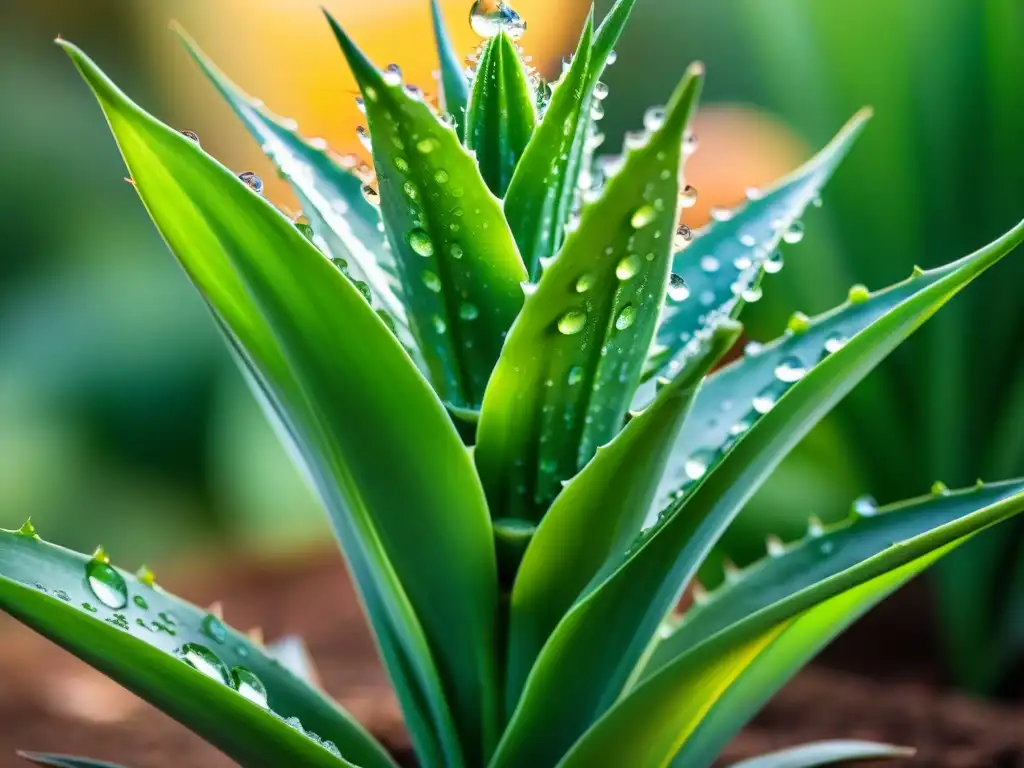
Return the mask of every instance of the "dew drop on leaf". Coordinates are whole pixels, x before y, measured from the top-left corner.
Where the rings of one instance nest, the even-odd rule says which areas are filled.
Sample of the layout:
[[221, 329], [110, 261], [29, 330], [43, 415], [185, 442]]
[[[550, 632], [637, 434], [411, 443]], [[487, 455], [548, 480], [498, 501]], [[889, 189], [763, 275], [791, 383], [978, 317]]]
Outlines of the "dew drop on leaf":
[[801, 222], [795, 221], [785, 230], [782, 236], [783, 241], [789, 244], [795, 244], [800, 242], [804, 236], [804, 228]]
[[148, 604], [143, 596], [139, 595], [135, 595], [133, 598], [133, 602], [134, 602], [136, 606], [143, 610], [148, 610]]
[[361, 192], [364, 199], [370, 204], [378, 208], [380, 204], [380, 196], [376, 188], [368, 184], [364, 184], [361, 188]]
[[690, 296], [690, 291], [683, 278], [675, 273], [670, 274], [667, 292], [669, 299], [675, 302], [681, 302], [686, 300]]
[[206, 676], [227, 686], [232, 687], [232, 678], [227, 668], [217, 655], [207, 647], [197, 643], [187, 643], [180, 649], [180, 655], [185, 662]]
[[247, 171], [239, 175], [238, 178], [257, 193], [261, 194], [264, 186], [261, 178], [253, 172]]
[[805, 313], [797, 311], [792, 314], [787, 324], [787, 330], [794, 335], [798, 335], [807, 331], [810, 327], [810, 319]]
[[560, 317], [557, 324], [558, 330], [565, 335], [573, 335], [579, 333], [585, 327], [587, 316], [585, 312], [578, 310], [570, 310]]
[[423, 229], [415, 228], [409, 232], [407, 239], [408, 242], [413, 251], [419, 255], [426, 257], [434, 256], [434, 246], [428, 234]]
[[720, 267], [720, 263], [716, 257], [709, 255], [707, 255], [701, 258], [700, 265], [701, 268], [704, 272], [711, 273], [717, 272]]
[[475, 0], [470, 10], [470, 25], [474, 32], [481, 37], [487, 39], [495, 37], [499, 32], [504, 31], [513, 41], [521, 38], [526, 29], [526, 23], [517, 12], [505, 3], [498, 0]]
[[875, 499], [869, 495], [865, 495], [856, 499], [853, 503], [851, 510], [854, 515], [861, 517], [869, 517], [875, 515], [878, 510], [878, 505]]
[[128, 590], [124, 579], [118, 571], [110, 565], [107, 557], [102, 549], [98, 549], [95, 555], [86, 565], [86, 578], [91, 591], [103, 605], [116, 610], [123, 608], [128, 604]]
[[698, 197], [698, 190], [691, 185], [687, 184], [680, 192], [679, 197], [680, 204], [682, 208], [691, 208], [696, 204]]
[[429, 154], [437, 147], [437, 143], [433, 138], [427, 137], [418, 141], [416, 146], [418, 151], [422, 154]]
[[617, 263], [615, 273], [617, 278], [624, 281], [634, 277], [639, 271], [641, 264], [641, 260], [638, 255], [634, 254], [625, 257]]
[[776, 274], [781, 271], [784, 265], [784, 261], [782, 253], [780, 251], [776, 251], [764, 261], [763, 266], [764, 271], [769, 274]]
[[835, 332], [826, 339], [824, 343], [824, 349], [826, 353], [831, 354], [841, 349], [847, 343], [847, 339], [842, 334]]
[[422, 280], [426, 288], [432, 292], [439, 293], [443, 287], [440, 279], [437, 274], [428, 270], [422, 273]]
[[870, 297], [870, 293], [864, 285], [860, 284], [855, 284], [849, 289], [848, 298], [851, 304], [860, 304], [866, 302]]
[[754, 397], [752, 401], [752, 406], [755, 411], [760, 414], [766, 414], [774, 407], [776, 400], [776, 391], [770, 386], [765, 388]]
[[583, 379], [584, 373], [582, 366], [573, 366], [569, 371], [567, 381], [569, 386], [574, 386], [580, 383]]
[[577, 281], [575, 285], [575, 289], [577, 293], [584, 293], [592, 287], [594, 280], [591, 274], [588, 273], [581, 276]]
[[626, 330], [634, 324], [636, 317], [636, 308], [631, 304], [627, 304], [619, 313], [615, 321], [615, 327], [619, 330]]
[[792, 383], [797, 381], [803, 377], [806, 373], [806, 368], [797, 356], [786, 356], [776, 367], [774, 371], [775, 377], [780, 381], [787, 383]]
[[236, 689], [238, 693], [250, 701], [265, 709], [268, 709], [268, 698], [265, 686], [256, 674], [244, 667], [236, 666], [231, 669], [232, 686]]
[[640, 229], [650, 224], [656, 217], [656, 210], [651, 204], [645, 204], [636, 210], [633, 214], [630, 221], [631, 226], [635, 229]]
[[691, 480], [697, 480], [705, 475], [714, 457], [714, 452], [707, 449], [699, 449], [688, 458], [684, 464], [684, 472], [687, 478]]
[[468, 302], [464, 302], [460, 305], [459, 312], [460, 318], [467, 321], [471, 321], [475, 319], [479, 316], [479, 310], [476, 305]]
[[449, 252], [452, 258], [457, 260], [463, 258], [464, 252], [462, 246], [457, 243], [453, 243], [449, 248]]
[[224, 625], [218, 617], [212, 614], [208, 614], [203, 619], [201, 623], [201, 630], [203, 634], [218, 643], [223, 643], [227, 637], [227, 631]]

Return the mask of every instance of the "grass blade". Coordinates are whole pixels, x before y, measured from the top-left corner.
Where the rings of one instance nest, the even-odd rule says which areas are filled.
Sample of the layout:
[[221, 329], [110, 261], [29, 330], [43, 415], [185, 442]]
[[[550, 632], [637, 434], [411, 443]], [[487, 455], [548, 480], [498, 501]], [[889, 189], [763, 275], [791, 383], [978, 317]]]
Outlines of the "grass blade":
[[20, 751], [17, 755], [28, 761], [43, 766], [49, 766], [53, 768], [126, 768], [126, 767], [110, 763], [77, 756]]
[[862, 760], [908, 757], [914, 755], [915, 749], [874, 742], [851, 740], [830, 740], [804, 744], [735, 763], [729, 768], [815, 768], [819, 766]]
[[440, 68], [440, 106], [446, 115], [450, 115], [460, 140], [464, 138], [465, 131], [466, 109], [469, 98], [469, 84], [464, 67], [449, 37], [438, 0], [431, 0], [432, 21]]

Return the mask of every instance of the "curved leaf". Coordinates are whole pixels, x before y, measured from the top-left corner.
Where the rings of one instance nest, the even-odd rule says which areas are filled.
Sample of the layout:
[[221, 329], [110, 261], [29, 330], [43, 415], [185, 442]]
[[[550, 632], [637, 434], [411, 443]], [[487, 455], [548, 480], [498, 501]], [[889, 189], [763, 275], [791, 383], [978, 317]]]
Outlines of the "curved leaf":
[[439, 104], [444, 113], [450, 116], [458, 136], [462, 139], [465, 133], [466, 108], [469, 97], [469, 84], [464, 67], [448, 35], [438, 0], [431, 0], [432, 21], [440, 68], [440, 95]]
[[735, 763], [729, 768], [808, 768], [858, 760], [873, 760], [913, 756], [915, 749], [874, 742], [853, 740], [830, 740], [804, 744]]
[[[673, 606], [704, 557], [743, 504], [784, 456], [828, 410], [909, 334], [971, 280], [1009, 252], [1024, 236], [1024, 221], [996, 242], [952, 264], [917, 276], [889, 290], [902, 294], [903, 300], [807, 373], [741, 438], [718, 466], [706, 474], [692, 492], [677, 500], [627, 553], [624, 562], [611, 561], [595, 580], [588, 595], [577, 602], [556, 629], [542, 651], [530, 675], [499, 750], [509, 765], [544, 759], [562, 749], [616, 701], [644, 655], [660, 623]], [[592, 675], [592, 669], [606, 670], [602, 676]], [[541, 730], [546, 734], [543, 740], [534, 735]]]
[[668, 280], [669, 246], [675, 227], [681, 158], [680, 140], [699, 93], [701, 69], [693, 67], [674, 95], [664, 124], [644, 146], [631, 151], [622, 173], [609, 182], [601, 198], [584, 208], [579, 229], [568, 237], [560, 255], [548, 265], [536, 291], [528, 299], [508, 338], [487, 389], [479, 423], [475, 458], [495, 518], [509, 517], [537, 521], [560, 489], [561, 481], [573, 476], [620, 429], [649, 346]]
[[480, 59], [474, 80], [467, 114], [465, 144], [475, 154], [482, 176], [490, 190], [498, 197], [504, 196], [514, 172], [534, 130], [537, 118], [535, 93], [514, 42], [502, 31], [488, 42]]
[[77, 756], [19, 751], [18, 755], [24, 759], [35, 764], [55, 768], [125, 768], [122, 766], [110, 763]]
[[[623, 733], [630, 733], [632, 742], [643, 744], [647, 762], [662, 764], [678, 752], [677, 761], [688, 766], [708, 764], [708, 754], [702, 762], [691, 757], [686, 742], [696, 729], [691, 720], [675, 713], [680, 697], [687, 697], [688, 707], [699, 706], [706, 714], [743, 672], [734, 676], [727, 685], [696, 702], [689, 697], [689, 681], [708, 667], [755, 644], [776, 642], [808, 616], [813, 616], [821, 629], [843, 621], [845, 612], [858, 610], [862, 602], [892, 590], [980, 531], [1024, 511], [1024, 491], [1019, 490], [983, 508], [969, 507], [959, 518], [903, 540], [845, 570], [749, 616], [672, 661], [628, 693], [574, 746], [564, 765], [621, 766]], [[583, 757], [601, 755], [602, 762], [580, 762]], [[750, 669], [761, 660], [752, 659], [745, 669]], [[830, 601], [838, 596], [837, 604]]]
[[625, 549], [638, 532], [672, 444], [707, 371], [731, 347], [741, 330], [739, 323], [723, 323], [702, 355], [690, 359], [687, 370], [663, 388], [652, 405], [632, 418], [625, 427], [608, 445], [599, 448], [594, 458], [564, 488], [543, 519], [527, 549], [512, 589], [506, 690], [509, 711], [514, 706], [530, 668], [547, 637], [612, 552]]
[[[344, 710], [272, 661], [263, 650], [213, 616], [110, 566], [103, 557], [90, 558], [44, 542], [29, 533], [0, 530], [0, 608], [141, 696], [247, 767], [295, 764], [330, 767], [358, 765], [393, 766], [385, 751]], [[266, 688], [266, 704], [261, 706], [261, 686]], [[285, 720], [297, 717], [301, 727]]]
[[437, 118], [423, 101], [404, 90], [397, 76], [383, 77], [328, 14], [332, 28], [363, 93], [387, 234], [396, 259], [410, 320], [434, 382], [443, 399], [457, 407], [477, 408], [505, 337], [523, 302], [521, 283], [527, 277], [498, 200], [488, 190], [472, 157], [467, 153], [450, 127]]
[[827, 146], [805, 164], [719, 221], [714, 221], [694, 234], [693, 240], [673, 257], [673, 271], [683, 279], [688, 291], [685, 299], [667, 302], [657, 333], [657, 350], [649, 361], [645, 377], [670, 374], [669, 363], [683, 348], [697, 330], [721, 315], [737, 317], [751, 291], [756, 292], [763, 272], [781, 263], [772, 257], [780, 242], [815, 200], [870, 118], [871, 111], [866, 109], [857, 113]]
[[531, 280], [538, 280], [541, 272], [541, 258], [550, 258], [561, 246], [576, 191], [576, 181], [579, 175], [583, 148], [587, 139], [590, 115], [588, 77], [593, 29], [593, 15], [592, 10], [588, 17], [570, 67], [554, 87], [554, 93], [518, 164], [505, 196], [504, 211]]
[[314, 231], [323, 241], [331, 257], [345, 262], [352, 277], [366, 284], [372, 297], [371, 303], [387, 312], [402, 331], [400, 338], [406, 346], [414, 348], [401, 298], [394, 262], [386, 247], [379, 211], [367, 201], [362, 193], [363, 181], [335, 161], [324, 147], [316, 146], [299, 135], [289, 122], [273, 115], [258, 101], [241, 91], [202, 51], [183, 29], [175, 28], [187, 50], [288, 181]]
[[[193, 143], [133, 105], [76, 47], [62, 43], [95, 93], [111, 125], [143, 201], [177, 258], [215, 313], [219, 323], [291, 443], [329, 511], [371, 619], [423, 761], [430, 765], [462, 763], [460, 743], [473, 750], [492, 737], [498, 711], [494, 641], [496, 575], [487, 505], [471, 462], [444, 408], [396, 340], [358, 292], [283, 216]], [[415, 424], [417, 441], [408, 441], [409, 424]]]

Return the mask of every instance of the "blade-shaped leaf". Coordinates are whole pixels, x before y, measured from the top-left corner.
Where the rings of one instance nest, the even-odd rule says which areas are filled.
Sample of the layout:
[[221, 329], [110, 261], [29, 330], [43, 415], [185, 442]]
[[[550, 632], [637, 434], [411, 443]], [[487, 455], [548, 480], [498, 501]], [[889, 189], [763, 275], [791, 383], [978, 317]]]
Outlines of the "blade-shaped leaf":
[[855, 740], [829, 740], [827, 741], [813, 742], [773, 752], [733, 764], [730, 768], [814, 768], [820, 766], [859, 760], [873, 760], [913, 756], [915, 749], [881, 743]]
[[485, 45], [479, 61], [467, 112], [465, 145], [475, 153], [481, 174], [490, 190], [498, 197], [503, 197], [532, 134], [537, 120], [535, 92], [515, 44], [507, 34], [500, 32]]
[[689, 360], [688, 369], [661, 390], [651, 406], [631, 419], [624, 429], [607, 445], [599, 449], [581, 473], [568, 482], [543, 519], [526, 552], [512, 589], [506, 694], [509, 712], [513, 708], [528, 673], [546, 638], [611, 553], [625, 548], [636, 537], [672, 444], [707, 371], [731, 347], [741, 330], [739, 323], [727, 322], [716, 328], [715, 337], [702, 354]]
[[507, 332], [524, 301], [521, 286], [527, 275], [498, 201], [485, 186], [477, 166], [449, 126], [437, 118], [422, 100], [410, 94], [392, 72], [387, 78], [373, 66], [333, 19], [327, 16], [363, 94], [387, 235], [396, 259], [408, 313], [436, 388], [453, 406], [474, 408], [478, 406]]
[[[325, 767], [357, 765], [394, 766], [384, 750], [346, 713], [326, 697], [273, 662], [262, 649], [209, 614], [110, 566], [103, 557], [90, 558], [44, 542], [28, 532], [0, 531], [0, 608], [76, 655], [170, 715], [245, 766], [274, 766], [299, 763]], [[297, 718], [301, 726], [287, 722], [286, 718]]]
[[671, 374], [670, 362], [685, 346], [696, 331], [719, 315], [738, 316], [750, 292], [761, 290], [757, 287], [764, 270], [775, 271], [781, 264], [774, 252], [783, 238], [794, 239], [799, 231], [791, 229], [815, 200], [870, 118], [870, 110], [862, 110], [849, 121], [831, 142], [807, 163], [719, 221], [714, 221], [695, 233], [691, 242], [673, 257], [673, 272], [681, 278], [687, 289], [666, 303], [656, 337], [656, 351], [648, 364], [647, 376]]
[[[818, 420], [898, 344], [971, 280], [1005, 255], [1024, 237], [1024, 221], [994, 243], [948, 266], [919, 274], [889, 290], [903, 299], [806, 374], [738, 441], [720, 464], [705, 475], [693, 491], [675, 502], [629, 551], [624, 563], [611, 562], [595, 580], [588, 595], [576, 603], [551, 636], [537, 660], [498, 752], [510, 765], [545, 759], [563, 749], [616, 701], [645, 652], [664, 616], [669, 612], [704, 557], [743, 504], [778, 463]], [[606, 671], [602, 676], [592, 675], [595, 668]], [[543, 740], [534, 735], [543, 730]]]
[[28, 761], [43, 766], [50, 766], [54, 768], [126, 768], [113, 763], [95, 760], [78, 756], [19, 751], [18, 755]]
[[[574, 747], [565, 765], [616, 765], [615, 756], [623, 757], [622, 733], [630, 733], [634, 742], [642, 744], [649, 762], [661, 765], [675, 754], [680, 764], [700, 766], [710, 761], [692, 760], [686, 743], [696, 729], [674, 711], [681, 697], [686, 697], [690, 706], [700, 706], [705, 714], [724, 696], [728, 686], [694, 704], [689, 698], [689, 681], [712, 663], [762, 640], [778, 642], [803, 620], [813, 616], [820, 631], [843, 621], [847, 612], [860, 610], [862, 603], [892, 590], [980, 531], [1024, 511], [1024, 493], [1019, 490], [983, 508], [968, 505], [960, 517], [903, 540], [845, 570], [749, 616], [673, 660], [621, 699]], [[605, 762], [579, 762], [580, 758], [599, 754]], [[752, 659], [746, 670], [750, 670], [762, 660]], [[816, 640], [812, 632], [804, 640]], [[742, 672], [729, 682], [741, 679]]]
[[504, 211], [531, 279], [538, 280], [541, 272], [541, 258], [549, 258], [560, 248], [575, 197], [583, 149], [587, 139], [590, 114], [588, 91], [588, 72], [593, 32], [593, 16], [592, 11], [587, 20], [571, 65], [554, 88], [554, 93], [518, 165], [505, 196]]
[[693, 66], [675, 93], [662, 126], [643, 147], [631, 150], [622, 173], [609, 182], [600, 199], [584, 207], [579, 229], [569, 236], [559, 256], [549, 265], [510, 333], [487, 389], [479, 425], [475, 458], [494, 516], [538, 520], [564, 480], [574, 475], [620, 429], [651, 339], [668, 278], [669, 247], [676, 220], [682, 135], [700, 90], [700, 67]]
[[212, 62], [183, 30], [177, 30], [190, 54], [288, 181], [314, 231], [323, 241], [332, 258], [344, 260], [352, 277], [365, 283], [369, 288], [372, 304], [388, 313], [402, 331], [400, 338], [407, 347], [414, 346], [399, 293], [394, 260], [386, 248], [379, 211], [367, 201], [362, 193], [363, 181], [332, 158], [326, 149], [302, 138], [288, 122], [272, 114], [259, 102], [242, 91]]
[[[280, 213], [187, 139], [134, 106], [76, 47], [62, 43], [95, 93], [111, 125], [143, 201], [172, 250], [210, 306], [265, 401], [277, 417], [329, 512], [365, 603], [424, 763], [461, 765], [461, 745], [474, 750], [492, 738], [498, 713], [494, 637], [496, 577], [491, 530], [480, 482], [444, 408], [391, 333], [358, 292]], [[415, 424], [417, 441], [408, 441], [409, 424]]]
[[432, 21], [440, 68], [440, 95], [439, 104], [444, 113], [450, 116], [458, 136], [462, 139], [465, 133], [466, 108], [469, 97], [469, 82], [466, 76], [465, 69], [449, 37], [438, 0], [431, 0]]

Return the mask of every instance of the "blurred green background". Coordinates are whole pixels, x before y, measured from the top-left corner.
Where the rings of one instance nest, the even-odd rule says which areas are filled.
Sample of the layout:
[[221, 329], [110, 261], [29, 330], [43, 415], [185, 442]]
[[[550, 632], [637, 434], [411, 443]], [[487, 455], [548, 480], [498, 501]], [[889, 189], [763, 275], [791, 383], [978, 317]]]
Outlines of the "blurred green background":
[[[102, 541], [125, 566], [170, 559], [181, 552], [294, 548], [327, 536], [326, 524], [246, 391], [202, 306], [170, 257], [124, 176], [122, 163], [92, 97], [51, 41], [58, 32], [84, 47], [130, 95], [169, 123], [198, 132], [206, 149], [239, 171], [254, 169], [268, 182], [267, 195], [286, 208], [293, 202], [255, 146], [176, 46], [166, 23], [177, 17], [240, 84], [341, 152], [356, 151], [354, 89], [314, 3], [303, 0], [5, 0], [0, 9], [0, 479], [0, 525], [11, 528], [30, 515], [46, 537], [83, 550]], [[748, 333], [760, 341], [778, 334], [791, 311], [819, 312], [841, 301], [853, 281], [876, 288], [904, 277], [915, 263], [927, 268], [957, 258], [994, 238], [1024, 215], [1024, 3], [1014, 0], [640, 0], [609, 73], [605, 148], [613, 152], [623, 131], [637, 126], [644, 108], [663, 100], [689, 60], [703, 59], [710, 75], [696, 129], [701, 145], [688, 170], [701, 198], [686, 223], [700, 225], [711, 205], [737, 205], [748, 186], [768, 183], [804, 160], [864, 104], [877, 114], [807, 221], [804, 241], [785, 250], [787, 269], [765, 281], [765, 298], [748, 310]], [[936, 478], [954, 485], [1024, 473], [1023, 258], [1010, 259], [949, 306], [863, 386], [796, 451], [736, 524], [725, 547], [740, 561], [759, 556], [765, 533], [797, 538], [808, 515], [841, 518], [854, 497], [870, 491], [882, 502], [925, 492]], [[1004, 664], [1024, 641], [1024, 601], [1024, 528], [981, 539], [935, 578], [950, 646], [961, 651], [958, 678], [979, 691], [997, 689]], [[429, 85], [433, 66], [426, 0], [338, 0], [328, 4], [381, 64], [398, 60], [410, 81]], [[515, 4], [531, 26], [523, 42], [543, 72], [551, 74], [570, 49], [586, 9], [582, 2]], [[443, 2], [460, 47], [470, 52], [469, 0]]]

